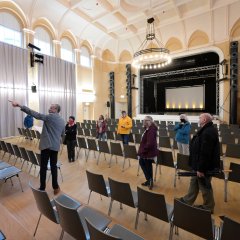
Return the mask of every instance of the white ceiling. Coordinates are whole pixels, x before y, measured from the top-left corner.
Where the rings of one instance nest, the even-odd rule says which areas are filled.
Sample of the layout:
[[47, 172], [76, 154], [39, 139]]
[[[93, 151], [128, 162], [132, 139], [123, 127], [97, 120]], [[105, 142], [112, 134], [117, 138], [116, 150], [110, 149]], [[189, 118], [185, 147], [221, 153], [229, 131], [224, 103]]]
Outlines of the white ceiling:
[[178, 38], [182, 43], [185, 49], [192, 33], [197, 30], [201, 30], [207, 34], [211, 43], [223, 42], [229, 38], [229, 33], [234, 23], [238, 20], [240, 11], [240, 0], [138, 0], [15, 0], [28, 18], [31, 26], [38, 18], [45, 17], [52, 23], [55, 28], [59, 38], [64, 30], [70, 30], [77, 38], [80, 44], [82, 40], [87, 40], [92, 45], [93, 49], [100, 48], [102, 51], [108, 48], [117, 56], [125, 49], [129, 50], [131, 54], [136, 51], [145, 37], [146, 24], [147, 18], [154, 17], [158, 38], [165, 44], [172, 37]]

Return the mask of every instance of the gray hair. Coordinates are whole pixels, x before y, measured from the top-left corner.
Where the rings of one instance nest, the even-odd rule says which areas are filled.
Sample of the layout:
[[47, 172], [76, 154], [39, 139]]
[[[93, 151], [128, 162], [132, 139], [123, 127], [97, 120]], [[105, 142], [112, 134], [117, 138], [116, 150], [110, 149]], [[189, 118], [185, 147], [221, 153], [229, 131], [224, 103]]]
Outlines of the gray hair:
[[184, 119], [184, 120], [188, 121], [188, 119], [186, 115], [187, 114], [181, 114], [180, 117], [180, 119]]
[[53, 104], [55, 107], [58, 113], [61, 111], [61, 106], [58, 104]]
[[213, 116], [209, 113], [202, 113], [201, 116], [202, 114], [205, 118], [207, 123], [212, 121], [213, 120]]

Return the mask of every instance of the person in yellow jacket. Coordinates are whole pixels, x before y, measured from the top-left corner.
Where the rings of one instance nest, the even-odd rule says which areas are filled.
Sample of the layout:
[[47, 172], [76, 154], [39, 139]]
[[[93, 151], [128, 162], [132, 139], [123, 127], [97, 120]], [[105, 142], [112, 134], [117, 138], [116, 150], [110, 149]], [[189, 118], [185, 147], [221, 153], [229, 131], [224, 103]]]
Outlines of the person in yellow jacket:
[[117, 134], [120, 134], [122, 138], [123, 144], [128, 144], [129, 140], [129, 136], [132, 126], [132, 120], [128, 115], [127, 117], [126, 111], [122, 111], [122, 117], [119, 119], [118, 126]]

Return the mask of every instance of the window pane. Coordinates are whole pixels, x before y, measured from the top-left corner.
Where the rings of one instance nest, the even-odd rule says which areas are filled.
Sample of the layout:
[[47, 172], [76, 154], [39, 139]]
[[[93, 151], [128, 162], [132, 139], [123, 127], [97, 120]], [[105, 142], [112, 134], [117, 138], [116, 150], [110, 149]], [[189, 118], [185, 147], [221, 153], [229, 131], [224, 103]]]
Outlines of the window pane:
[[44, 28], [38, 27], [35, 30], [34, 41], [34, 45], [35, 45], [41, 49], [41, 53], [44, 54], [48, 55], [52, 55], [52, 40], [49, 34]]
[[64, 38], [61, 41], [61, 58], [67, 61], [73, 62], [74, 58], [73, 49], [71, 42], [68, 39]]
[[91, 67], [91, 59], [90, 54], [87, 48], [85, 47], [81, 47], [80, 62], [81, 65], [87, 67]]

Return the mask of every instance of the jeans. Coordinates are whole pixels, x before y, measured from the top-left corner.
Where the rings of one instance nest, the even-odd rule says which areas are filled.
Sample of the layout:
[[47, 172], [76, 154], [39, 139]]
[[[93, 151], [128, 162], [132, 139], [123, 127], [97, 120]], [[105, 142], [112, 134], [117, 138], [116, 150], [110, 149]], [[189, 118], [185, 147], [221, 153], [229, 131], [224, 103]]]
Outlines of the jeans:
[[124, 144], [128, 145], [129, 141], [129, 135], [127, 134], [121, 134], [123, 144]]
[[200, 178], [196, 176], [192, 176], [194, 177], [191, 177], [190, 184], [188, 192], [183, 198], [184, 202], [185, 202], [190, 205], [193, 205], [198, 195], [200, 189], [201, 193], [202, 191], [203, 203], [203, 207], [208, 210], [210, 210], [213, 212], [215, 204], [212, 187], [211, 184], [211, 177], [202, 177]]
[[41, 190], [45, 190], [46, 186], [46, 177], [47, 167], [49, 159], [50, 159], [51, 172], [52, 176], [52, 185], [53, 189], [57, 189], [59, 187], [58, 182], [57, 162], [57, 160], [58, 153], [59, 152], [48, 149], [45, 149], [41, 151], [41, 155], [40, 172], [40, 188]]
[[66, 141], [67, 145], [68, 157], [69, 162], [74, 161], [75, 161], [75, 154], [76, 140], [68, 140]]
[[102, 133], [98, 133], [98, 137], [97, 135], [98, 140], [105, 141], [106, 139], [106, 133], [104, 132]]
[[153, 180], [153, 168], [152, 166], [153, 160], [151, 159], [140, 158], [139, 163], [142, 169], [144, 174], [147, 181]]

